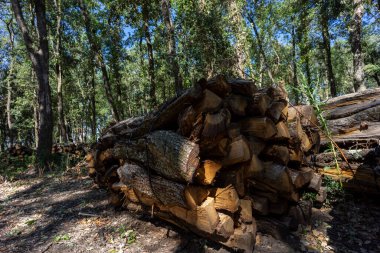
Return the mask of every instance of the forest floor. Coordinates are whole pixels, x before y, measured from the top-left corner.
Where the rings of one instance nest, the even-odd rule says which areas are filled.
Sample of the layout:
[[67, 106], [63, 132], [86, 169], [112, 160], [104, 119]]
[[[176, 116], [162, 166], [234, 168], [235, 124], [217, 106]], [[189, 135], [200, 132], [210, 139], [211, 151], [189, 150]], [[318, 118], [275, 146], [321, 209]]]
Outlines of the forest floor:
[[[106, 192], [96, 187], [90, 178], [80, 175], [66, 172], [58, 174], [54, 173], [39, 178], [33, 172], [12, 181], [0, 180], [0, 253], [27, 252], [105, 252], [109, 253], [126, 252], [229, 252], [210, 242], [146, 215], [116, 209], [108, 205]], [[313, 215], [310, 226], [300, 228], [296, 231], [279, 231], [278, 227], [274, 226], [273, 231], [262, 231], [257, 234], [255, 252], [348, 252], [371, 253], [380, 252], [380, 200], [376, 203], [374, 198], [353, 197], [351, 194], [334, 201], [320, 209], [313, 209]]]

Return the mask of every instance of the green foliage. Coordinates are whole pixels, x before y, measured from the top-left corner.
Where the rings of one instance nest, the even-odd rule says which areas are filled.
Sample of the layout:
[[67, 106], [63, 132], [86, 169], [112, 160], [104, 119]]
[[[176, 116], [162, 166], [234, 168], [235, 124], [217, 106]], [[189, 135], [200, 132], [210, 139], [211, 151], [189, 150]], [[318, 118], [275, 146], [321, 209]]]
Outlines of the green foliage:
[[54, 242], [69, 241], [71, 238], [69, 234], [60, 234], [62, 235], [58, 235], [54, 236], [53, 240]]
[[135, 242], [136, 242], [136, 236], [137, 236], [135, 231], [131, 229], [127, 229], [125, 225], [121, 225], [121, 226], [117, 228], [117, 232], [121, 238], [126, 238], [127, 244], [131, 244]]
[[331, 203], [332, 202], [345, 196], [345, 192], [341, 183], [335, 180], [328, 176], [324, 176], [323, 178], [322, 185], [326, 187], [327, 189], [327, 204]]
[[[63, 83], [63, 109], [70, 139], [76, 142], [94, 142], [104, 127], [112, 121], [109, 99], [113, 99], [123, 118], [146, 114], [153, 109], [150, 100], [151, 81], [148, 74], [149, 62], [142, 9], [148, 10], [147, 22], [153, 49], [154, 73], [156, 84], [156, 97], [159, 104], [175, 95], [174, 79], [170, 62], [173, 57], [178, 61], [180, 77], [184, 87], [189, 87], [201, 77], [208, 77], [220, 73], [254, 79], [258, 86], [273, 85], [267, 70], [273, 72], [274, 82], [284, 82], [290, 89], [290, 100], [303, 102], [310, 98], [300, 94], [300, 87], [295, 87], [294, 79], [302, 82], [313, 95], [317, 92], [319, 102], [329, 97], [320, 22], [321, 17], [328, 20], [332, 63], [339, 95], [352, 91], [352, 55], [348, 28], [352, 14], [353, 6], [350, 1], [319, 1], [315, 2], [298, 0], [266, 1], [239, 0], [235, 1], [192, 1], [178, 0], [170, 1], [176, 49], [175, 55], [170, 56], [168, 52], [168, 32], [163, 19], [160, 1], [121, 1], [117, 0], [85, 1], [90, 17], [90, 26], [104, 61], [111, 85], [111, 95], [106, 95], [103, 74], [88, 40], [82, 14], [77, 1], [62, 1], [62, 17], [61, 30], [57, 30], [59, 12], [53, 1], [46, 1], [50, 52], [49, 79], [51, 87], [54, 118], [54, 143], [59, 141], [57, 106], [58, 97], [56, 67], [58, 60], [62, 61]], [[0, 138], [5, 145], [10, 141], [7, 125], [6, 104], [8, 80], [12, 82], [11, 117], [13, 125], [14, 139], [30, 147], [35, 146], [35, 120], [34, 113], [37, 109], [37, 81], [19, 29], [14, 19], [12, 19], [16, 45], [12, 51], [6, 23], [12, 15], [9, 3], [4, 1], [1, 5], [0, 36]], [[365, 1], [362, 42], [365, 64], [366, 86], [376, 87], [380, 68], [379, 13], [375, 2]], [[37, 37], [32, 19], [36, 16], [23, 4], [23, 13], [33, 40]], [[59, 57], [56, 46], [57, 36], [61, 36], [62, 45]], [[10, 59], [14, 60], [14, 76], [10, 75]], [[259, 35], [255, 35], [251, 20], [256, 24]], [[264, 51], [265, 58], [260, 52], [261, 47]]]

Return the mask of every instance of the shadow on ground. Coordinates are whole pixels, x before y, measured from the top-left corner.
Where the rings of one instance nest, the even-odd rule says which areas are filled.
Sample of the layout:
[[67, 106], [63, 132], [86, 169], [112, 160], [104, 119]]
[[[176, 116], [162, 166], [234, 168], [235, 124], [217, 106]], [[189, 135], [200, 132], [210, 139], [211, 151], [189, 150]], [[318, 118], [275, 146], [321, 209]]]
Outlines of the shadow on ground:
[[[41, 178], [26, 178], [11, 183], [7, 182], [0, 184], [0, 252], [20, 252], [130, 252], [227, 252], [227, 250], [213, 243], [154, 218], [149, 215], [114, 209], [108, 205], [107, 194], [104, 190], [98, 189], [89, 178], [81, 178], [65, 176], [52, 176]], [[376, 197], [369, 197], [365, 198], [351, 195], [347, 196], [321, 209], [313, 209], [312, 225], [292, 232], [281, 224], [264, 219], [260, 219], [258, 223], [258, 234], [255, 252], [348, 252], [371, 253], [380, 252], [379, 237], [380, 221], [380, 207]]]

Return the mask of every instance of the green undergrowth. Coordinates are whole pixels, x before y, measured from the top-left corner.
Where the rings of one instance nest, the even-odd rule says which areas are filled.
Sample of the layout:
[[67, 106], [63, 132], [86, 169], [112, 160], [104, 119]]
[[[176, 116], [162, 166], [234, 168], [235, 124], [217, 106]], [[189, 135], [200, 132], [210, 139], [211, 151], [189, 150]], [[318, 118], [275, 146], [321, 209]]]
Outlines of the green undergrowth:
[[[0, 175], [3, 179], [11, 182], [23, 177], [30, 176], [38, 176], [39, 172], [35, 165], [36, 163], [36, 159], [34, 155], [26, 156], [22, 157], [11, 157], [8, 153], [4, 152], [0, 154]], [[62, 174], [68, 169], [75, 166], [79, 162], [83, 159], [71, 154], [51, 154], [48, 164], [48, 168], [43, 173], [43, 175], [57, 175]]]

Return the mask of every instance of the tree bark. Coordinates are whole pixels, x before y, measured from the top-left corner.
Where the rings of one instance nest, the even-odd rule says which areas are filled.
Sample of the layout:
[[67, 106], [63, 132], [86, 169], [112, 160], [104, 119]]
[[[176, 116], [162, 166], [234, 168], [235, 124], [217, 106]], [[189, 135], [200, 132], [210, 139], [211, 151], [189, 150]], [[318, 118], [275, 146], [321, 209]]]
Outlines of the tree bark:
[[293, 59], [292, 57], [293, 73], [293, 85], [295, 89], [295, 103], [296, 105], [299, 104], [299, 93], [298, 89], [299, 87], [297, 73], [297, 61], [296, 56], [297, 58], [296, 51], [296, 41], [295, 28], [293, 24], [292, 29], [292, 53]]
[[364, 12], [364, 5], [363, 0], [354, 0], [353, 3], [354, 7], [350, 30], [351, 49], [353, 56], [353, 83], [355, 91], [361, 91], [366, 89], [364, 82], [364, 63], [362, 53], [361, 37], [362, 35], [362, 19]]
[[259, 50], [263, 60], [264, 66], [268, 73], [268, 75], [273, 85], [274, 83], [275, 85], [275, 81], [270, 67], [264, 51], [262, 42], [255, 22], [254, 19], [254, 17], [252, 12], [251, 11], [249, 16], [248, 14], [248, 19], [251, 23], [254, 31], [259, 48]]
[[91, 89], [92, 87], [91, 94], [91, 117], [92, 115], [91, 124], [91, 130], [92, 138], [95, 142], [97, 136], [96, 131], [96, 92], [95, 73], [94, 68], [92, 65], [91, 74]]
[[150, 84], [150, 89], [149, 93], [151, 101], [152, 106], [155, 106], [157, 103], [156, 94], [156, 90], [155, 69], [155, 65], [153, 52], [153, 48], [151, 40], [150, 32], [149, 31], [149, 5], [148, 7], [149, 2], [144, 1], [142, 5], [143, 25], [143, 31], [147, 46], [148, 57], [148, 61], [149, 65], [148, 72]]
[[[53, 118], [51, 104], [51, 94], [49, 82], [49, 58], [48, 37], [46, 23], [46, 12], [44, 0], [34, 0], [34, 7], [36, 15], [38, 37], [38, 43], [34, 43], [31, 37], [25, 22], [19, 1], [17, 0], [11, 0], [12, 8], [18, 25], [20, 29], [36, 75], [38, 83], [38, 100], [39, 122], [38, 129], [37, 158], [41, 165], [45, 167], [51, 153], [52, 143]], [[38, 48], [35, 48], [34, 44], [38, 44]]]
[[102, 77], [106, 95], [107, 100], [111, 107], [112, 112], [113, 116], [116, 121], [120, 121], [121, 120], [118, 108], [117, 108], [114, 97], [113, 97], [111, 84], [103, 55], [101, 51], [101, 48], [97, 41], [96, 35], [94, 32], [91, 22], [90, 16], [88, 12], [87, 8], [83, 0], [79, 0], [79, 6], [81, 10], [84, 20], [86, 33], [92, 50], [95, 56], [97, 64], [100, 68], [102, 73]]
[[327, 76], [330, 88], [330, 93], [332, 97], [336, 97], [337, 95], [336, 82], [335, 77], [333, 71], [331, 56], [330, 38], [328, 22], [329, 21], [327, 12], [327, 8], [326, 3], [323, 3], [321, 8], [320, 15], [320, 20], [322, 33], [324, 50], [325, 56], [325, 61], [327, 72]]
[[10, 55], [11, 53], [9, 71], [7, 81], [7, 101], [6, 106], [7, 118], [8, 134], [9, 140], [11, 147], [13, 144], [13, 132], [12, 113], [11, 109], [12, 99], [12, 88], [14, 81], [14, 73], [13, 75], [14, 67], [14, 36], [13, 23], [13, 19], [11, 19], [9, 23], [6, 23], [9, 36], [10, 46]]
[[110, 33], [110, 39], [111, 39], [109, 47], [110, 47], [110, 56], [111, 54], [110, 64], [112, 76], [112, 80], [115, 85], [116, 91], [116, 97], [117, 105], [119, 109], [120, 118], [124, 118], [124, 111], [122, 105], [122, 99], [123, 101], [122, 92], [122, 76], [120, 72], [121, 70], [120, 64], [122, 60], [122, 48], [121, 27], [122, 23], [121, 22], [121, 17], [114, 5], [112, 5], [110, 11], [110, 16], [108, 22], [111, 30]]
[[62, 9], [61, 0], [54, 0], [54, 4], [57, 11], [56, 29], [55, 46], [55, 56], [56, 60], [55, 67], [55, 71], [57, 78], [57, 103], [58, 117], [58, 121], [60, 137], [60, 143], [64, 142], [65, 144], [67, 141], [67, 137], [66, 128], [64, 120], [64, 107], [63, 103], [62, 80], [62, 66], [61, 62], [62, 40], [62, 36], [61, 32], [62, 32], [61, 26], [62, 14]]
[[174, 79], [174, 86], [177, 96], [181, 94], [182, 90], [183, 90], [182, 79], [179, 72], [179, 67], [176, 55], [176, 51], [175, 36], [174, 32], [175, 32], [173, 23], [172, 21], [170, 12], [171, 8], [170, 4], [170, 0], [162, 0], [162, 4], [161, 5], [162, 9], [162, 13], [167, 31], [168, 40], [167, 43], [168, 43], [169, 61], [172, 67], [172, 75]]

